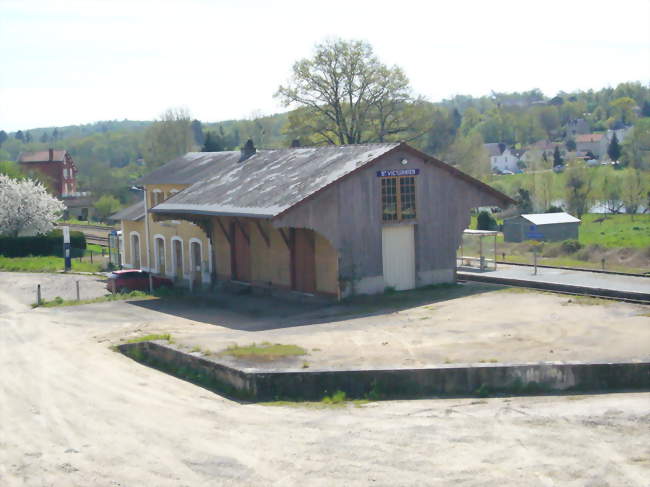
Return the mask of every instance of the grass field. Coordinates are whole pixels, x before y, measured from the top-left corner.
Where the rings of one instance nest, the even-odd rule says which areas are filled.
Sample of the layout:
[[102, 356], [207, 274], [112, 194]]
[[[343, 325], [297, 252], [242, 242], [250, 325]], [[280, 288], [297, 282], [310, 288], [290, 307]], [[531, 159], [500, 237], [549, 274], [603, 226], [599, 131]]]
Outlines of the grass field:
[[[584, 245], [597, 245], [609, 248], [645, 248], [650, 247], [650, 214], [629, 215], [625, 214], [612, 215], [592, 214], [582, 215], [582, 221], [579, 232], [579, 242]], [[472, 214], [470, 228], [475, 229], [477, 217]], [[497, 242], [500, 248], [503, 243], [503, 235], [498, 235]], [[604, 222], [594, 224], [594, 220], [605, 217]], [[502, 220], [496, 220], [501, 225]]]
[[[0, 256], [0, 271], [27, 272], [57, 272], [64, 270], [64, 261], [62, 257], [47, 256], [29, 257], [9, 258]], [[72, 259], [72, 271], [83, 272], [100, 272], [104, 266], [104, 263], [100, 258], [93, 263], [86, 261], [79, 262], [79, 259]]]
[[[569, 253], [562, 250], [562, 242], [547, 242], [543, 244], [538, 263], [544, 265], [592, 269], [602, 269], [602, 259], [605, 259], [605, 270], [629, 273], [642, 273], [650, 271], [650, 214], [636, 215], [619, 214], [615, 215], [587, 214], [582, 217], [579, 233], [581, 248], [578, 252]], [[503, 260], [503, 253], [507, 262], [533, 264], [532, 242], [514, 243], [505, 241], [500, 233], [497, 237], [497, 260]], [[465, 236], [463, 240], [463, 255], [468, 256], [478, 256], [478, 240]], [[491, 259], [493, 242], [491, 238], [484, 241], [485, 256]], [[476, 217], [472, 216], [471, 228], [476, 228]], [[594, 221], [604, 217], [605, 221], [598, 223]]]
[[[608, 215], [588, 214], [583, 216], [579, 234], [579, 242], [585, 245], [591, 245], [595, 244], [606, 247], [644, 248], [650, 246], [650, 214], [636, 215]], [[607, 218], [601, 223], [593, 223], [593, 221], [604, 216]]]

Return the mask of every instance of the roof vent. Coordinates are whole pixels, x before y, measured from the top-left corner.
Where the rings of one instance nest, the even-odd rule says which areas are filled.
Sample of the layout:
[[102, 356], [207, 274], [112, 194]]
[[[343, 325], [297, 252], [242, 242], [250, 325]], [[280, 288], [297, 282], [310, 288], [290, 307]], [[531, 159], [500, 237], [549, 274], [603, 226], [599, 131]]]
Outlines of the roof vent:
[[243, 148], [240, 149], [241, 153], [240, 157], [239, 162], [242, 162], [254, 155], [256, 153], [256, 149], [252, 140], [253, 139], [248, 139]]

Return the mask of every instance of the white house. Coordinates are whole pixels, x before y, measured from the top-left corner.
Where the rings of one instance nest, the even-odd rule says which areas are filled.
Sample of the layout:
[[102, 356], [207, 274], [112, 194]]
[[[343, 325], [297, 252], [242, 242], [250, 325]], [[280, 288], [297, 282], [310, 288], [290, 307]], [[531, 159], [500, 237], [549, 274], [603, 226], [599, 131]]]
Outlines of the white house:
[[511, 151], [504, 143], [489, 143], [484, 145], [489, 154], [491, 169], [494, 172], [498, 171], [502, 172], [506, 170], [514, 172], [518, 171], [518, 157], [514, 154]]

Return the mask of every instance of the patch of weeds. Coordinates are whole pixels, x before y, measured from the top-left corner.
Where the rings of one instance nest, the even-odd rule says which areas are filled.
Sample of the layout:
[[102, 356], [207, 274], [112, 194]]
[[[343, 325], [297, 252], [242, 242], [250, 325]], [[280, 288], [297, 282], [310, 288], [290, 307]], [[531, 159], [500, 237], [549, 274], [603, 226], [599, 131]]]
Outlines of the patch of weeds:
[[479, 360], [479, 363], [496, 363], [500, 362], [496, 359], [492, 358], [490, 359], [483, 359]]
[[310, 364], [309, 363], [305, 361], [304, 363], [303, 361], [302, 368], [304, 369], [309, 368]]
[[450, 364], [455, 362], [449, 358], [445, 358], [444, 363], [446, 364]]
[[542, 291], [532, 289], [523, 287], [507, 287], [493, 291], [495, 292], [504, 293], [521, 294], [538, 293], [542, 293]]
[[272, 344], [268, 342], [264, 342], [258, 345], [254, 343], [247, 346], [234, 345], [221, 352], [220, 355], [229, 355], [237, 358], [244, 359], [273, 360], [282, 358], [306, 355], [308, 351], [296, 345], [278, 344]]
[[319, 348], [312, 348], [312, 351], [315, 352], [319, 352], [322, 350]]
[[335, 393], [330, 396], [324, 396], [321, 402], [325, 404], [332, 405], [344, 403], [346, 400], [346, 395], [344, 391], [337, 390]]
[[356, 400], [348, 400], [338, 403], [326, 403], [322, 401], [296, 401], [280, 400], [258, 403], [259, 405], [266, 406], [278, 406], [293, 407], [306, 408], [321, 409], [329, 407], [342, 407], [350, 404], [356, 407], [360, 407], [371, 402], [365, 399], [358, 399]]
[[576, 296], [571, 298], [564, 304], [566, 305], [570, 304], [591, 305], [604, 305], [611, 304], [610, 300], [588, 296]]
[[389, 295], [395, 294], [396, 292], [396, 290], [394, 286], [386, 286], [384, 289], [384, 294]]
[[201, 347], [197, 346], [195, 346], [189, 351], [193, 353], [198, 352], [202, 352], [202, 351]]
[[[70, 306], [117, 301], [131, 299], [155, 299], [151, 296], [141, 291], [133, 291], [126, 293], [108, 294], [97, 298], [77, 300], [65, 300], [59, 296], [55, 297], [53, 300], [47, 301], [42, 301], [40, 307], [48, 307]], [[32, 304], [32, 309], [40, 306], [37, 303]]]
[[148, 341], [164, 340], [170, 342], [171, 340], [171, 336], [168, 332], [167, 334], [151, 334], [138, 337], [124, 341], [128, 344], [137, 343]]

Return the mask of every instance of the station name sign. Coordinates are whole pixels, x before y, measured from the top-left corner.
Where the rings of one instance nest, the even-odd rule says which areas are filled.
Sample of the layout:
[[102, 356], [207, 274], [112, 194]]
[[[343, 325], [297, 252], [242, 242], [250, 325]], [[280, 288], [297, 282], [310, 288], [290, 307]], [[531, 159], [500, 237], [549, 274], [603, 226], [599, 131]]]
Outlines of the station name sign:
[[393, 170], [381, 170], [376, 173], [377, 177], [385, 177], [406, 176], [414, 176], [419, 174], [419, 169], [395, 169]]

